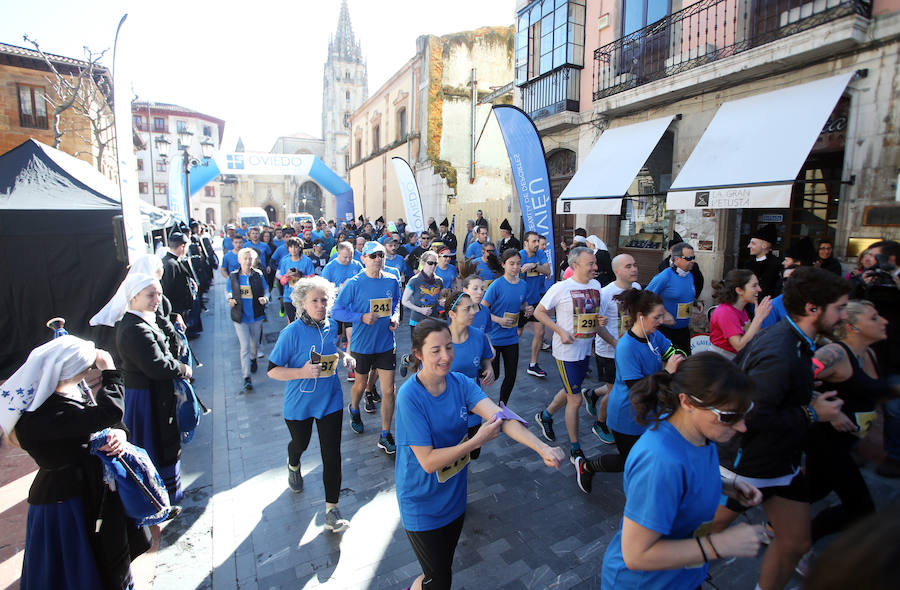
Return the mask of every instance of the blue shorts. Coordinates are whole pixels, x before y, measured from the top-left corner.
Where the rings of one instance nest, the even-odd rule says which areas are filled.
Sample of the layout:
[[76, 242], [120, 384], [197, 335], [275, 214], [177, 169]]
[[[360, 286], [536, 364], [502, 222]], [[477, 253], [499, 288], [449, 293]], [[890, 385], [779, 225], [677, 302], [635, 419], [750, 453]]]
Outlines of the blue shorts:
[[566, 361], [556, 360], [557, 367], [566, 393], [570, 395], [579, 395], [582, 384], [589, 368], [590, 355], [579, 361]]

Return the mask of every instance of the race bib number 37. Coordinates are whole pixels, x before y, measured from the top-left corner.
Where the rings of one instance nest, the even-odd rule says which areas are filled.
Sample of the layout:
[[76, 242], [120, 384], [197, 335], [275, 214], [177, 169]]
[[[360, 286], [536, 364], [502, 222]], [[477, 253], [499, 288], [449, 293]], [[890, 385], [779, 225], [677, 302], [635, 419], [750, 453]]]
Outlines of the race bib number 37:
[[389, 317], [391, 314], [392, 302], [391, 298], [378, 298], [369, 300], [370, 306], [370, 312], [380, 317]]

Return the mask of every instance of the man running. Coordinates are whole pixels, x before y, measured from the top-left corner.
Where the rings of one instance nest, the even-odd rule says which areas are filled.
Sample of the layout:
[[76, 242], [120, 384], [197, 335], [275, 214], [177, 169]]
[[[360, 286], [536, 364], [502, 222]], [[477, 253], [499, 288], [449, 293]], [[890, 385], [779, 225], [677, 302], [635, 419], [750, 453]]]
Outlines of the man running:
[[[395, 340], [394, 332], [399, 323], [400, 283], [394, 275], [383, 272], [385, 249], [378, 242], [367, 242], [361, 251], [366, 271], [358, 274], [346, 282], [338, 295], [334, 305], [333, 316], [337, 321], [351, 322], [353, 326], [349, 348], [356, 362], [356, 372], [361, 376], [367, 376], [372, 368], [377, 369], [382, 388], [382, 430], [377, 446], [389, 454], [394, 454], [396, 449], [394, 439], [390, 429], [394, 408], [394, 371], [396, 367]], [[367, 378], [360, 378], [353, 383], [349, 408], [351, 419], [351, 427], [355, 433], [360, 434], [364, 431], [359, 405], [367, 383]]]
[[[570, 459], [574, 465], [576, 457], [584, 457], [578, 438], [578, 410], [582, 403], [581, 386], [589, 368], [592, 344], [599, 326], [606, 323], [606, 316], [600, 313], [601, 285], [593, 278], [596, 271], [596, 258], [589, 248], [578, 247], [571, 250], [568, 256], [568, 263], [574, 271], [573, 276], [550, 287], [535, 309], [534, 314], [541, 324], [554, 332], [552, 350], [564, 387], [556, 394], [546, 409], [536, 414], [535, 418], [546, 440], [555, 441], [552, 414], [565, 405], [565, 418], [570, 444]], [[556, 324], [550, 317], [548, 311], [556, 309]], [[526, 242], [537, 234], [526, 235]]]
[[[529, 231], [524, 234], [525, 247], [519, 252], [522, 260], [520, 273], [526, 283], [526, 305], [534, 307], [541, 301], [541, 295], [546, 277], [551, 275], [550, 265], [546, 253], [539, 249], [540, 237], [536, 232]], [[529, 365], [526, 372], [530, 375], [542, 378], [546, 378], [546, 372], [538, 365], [538, 358], [543, 342], [544, 324], [538, 321], [535, 315], [530, 316], [520, 313], [518, 324], [518, 333], [520, 338], [527, 323], [533, 322], [533, 337], [531, 343], [531, 352]], [[592, 274], [589, 278], [593, 278]]]
[[682, 242], [673, 246], [671, 250], [671, 266], [656, 275], [646, 289], [657, 294], [663, 299], [665, 310], [672, 318], [669, 324], [660, 326], [659, 331], [671, 341], [672, 345], [686, 356], [690, 355], [690, 331], [689, 324], [695, 297], [695, 287], [691, 270], [695, 263], [694, 251], [690, 244]]
[[614, 444], [613, 436], [606, 423], [608, 395], [615, 381], [616, 372], [615, 363], [615, 346], [628, 329], [630, 324], [630, 319], [621, 309], [620, 303], [613, 298], [629, 288], [641, 289], [640, 284], [636, 282], [638, 275], [638, 265], [630, 254], [620, 254], [613, 259], [611, 264], [616, 280], [603, 287], [601, 291], [600, 311], [607, 319], [606, 324], [598, 329], [594, 345], [598, 379], [603, 384], [594, 390], [582, 389], [588, 413], [598, 418], [591, 431], [605, 444]]

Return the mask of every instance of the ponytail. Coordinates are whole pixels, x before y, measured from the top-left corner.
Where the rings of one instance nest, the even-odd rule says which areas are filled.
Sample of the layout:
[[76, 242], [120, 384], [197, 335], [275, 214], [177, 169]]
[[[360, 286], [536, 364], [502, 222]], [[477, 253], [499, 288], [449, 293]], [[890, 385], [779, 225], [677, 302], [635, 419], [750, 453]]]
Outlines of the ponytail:
[[629, 398], [635, 410], [636, 422], [641, 425], [651, 425], [655, 428], [659, 421], [661, 416], [667, 416], [673, 413], [679, 404], [679, 399], [673, 388], [673, 375], [665, 371], [660, 371], [642, 379], [633, 385], [629, 392]]

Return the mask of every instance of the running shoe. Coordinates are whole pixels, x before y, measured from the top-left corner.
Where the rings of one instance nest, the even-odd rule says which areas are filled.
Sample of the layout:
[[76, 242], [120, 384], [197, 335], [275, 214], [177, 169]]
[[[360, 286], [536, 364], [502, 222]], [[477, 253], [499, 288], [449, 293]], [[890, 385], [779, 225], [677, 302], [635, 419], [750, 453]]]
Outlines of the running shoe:
[[592, 433], [604, 443], [610, 445], [615, 444], [614, 436], [605, 423], [597, 421], [592, 427]]
[[347, 377], [346, 378], [347, 382], [351, 383], [355, 382], [355, 373], [352, 371], [348, 371]]
[[335, 507], [326, 511], [325, 518], [324, 528], [334, 533], [344, 532], [350, 525], [349, 521], [342, 517], [337, 507]]
[[597, 413], [596, 405], [597, 399], [592, 390], [587, 388], [581, 388], [581, 394], [585, 403], [585, 409], [590, 416], [596, 417]]
[[545, 341], [545, 342], [542, 343], [541, 350], [544, 351], [549, 351], [551, 348], [551, 343]]
[[348, 410], [350, 414], [351, 420], [351, 429], [357, 434], [362, 434], [364, 431], [364, 426], [359, 412], [354, 413], [351, 408], [353, 407], [348, 403]]
[[284, 318], [285, 316], [285, 312], [283, 308], [279, 311], [279, 316], [280, 318]]
[[302, 492], [304, 485], [303, 479], [300, 470], [300, 464], [293, 468], [288, 462], [288, 483], [290, 490], [294, 493], [298, 493]]
[[580, 490], [587, 494], [590, 494], [592, 490], [592, 479], [594, 474], [586, 470], [586, 460], [582, 455], [575, 458], [576, 481]]
[[373, 414], [376, 412], [376, 404], [374, 398], [370, 392], [367, 392], [364, 397], [364, 409], [366, 413]]
[[253, 386], [251, 380], [249, 376], [244, 379], [243, 390], [245, 391], [249, 391], [253, 390]]
[[551, 442], [555, 441], [555, 434], [553, 428], [553, 419], [543, 419], [542, 412], [538, 412], [535, 416], [535, 420], [541, 429], [543, 437]]
[[539, 364], [535, 363], [536, 364], [530, 364], [526, 372], [530, 375], [542, 378], [546, 378], [546, 372], [540, 368]]
[[257, 372], [258, 368], [258, 364], [257, 359], [255, 359], [255, 358], [251, 360], [250, 365], [250, 369], [251, 373], [255, 374]]
[[575, 449], [570, 451], [570, 462], [575, 466], [577, 458], [585, 459], [585, 455], [582, 449], [578, 448], [580, 449]]
[[377, 446], [383, 450], [386, 454], [391, 455], [396, 452], [396, 447], [392, 433], [389, 432], [385, 435], [380, 437]]
[[372, 396], [373, 400], [377, 403], [379, 403], [382, 401], [382, 397], [380, 393], [377, 391], [377, 387], [370, 392], [369, 392]]
[[410, 358], [408, 354], [402, 356], [399, 371], [400, 376], [405, 378], [408, 374]]

